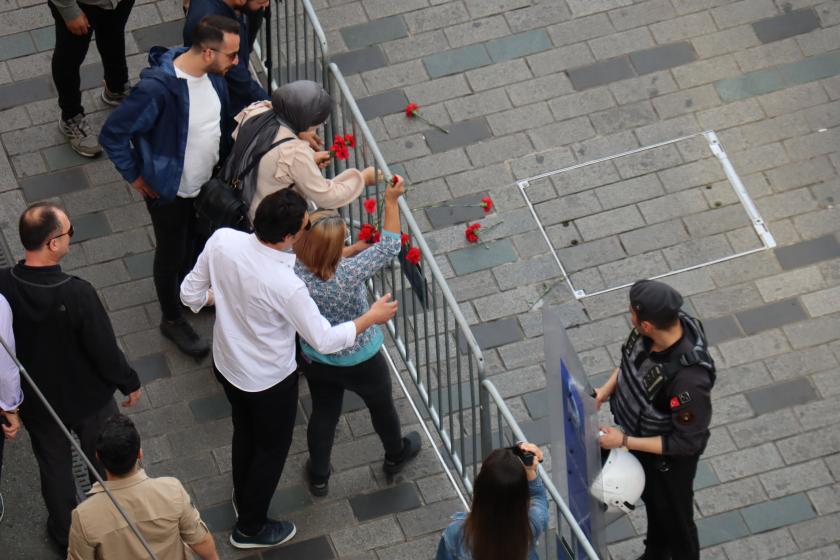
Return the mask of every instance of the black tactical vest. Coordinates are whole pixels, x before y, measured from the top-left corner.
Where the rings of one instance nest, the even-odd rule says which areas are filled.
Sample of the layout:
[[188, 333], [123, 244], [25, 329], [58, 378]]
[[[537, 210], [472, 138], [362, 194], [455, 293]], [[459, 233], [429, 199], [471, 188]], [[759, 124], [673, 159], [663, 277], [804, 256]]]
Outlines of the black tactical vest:
[[[697, 364], [714, 374], [715, 368], [714, 363], [707, 350], [707, 344], [701, 321], [681, 313], [680, 320], [683, 328], [684, 336], [672, 354], [672, 361], [665, 363], [656, 363], [650, 359], [642, 337], [636, 329], [632, 330], [622, 349], [622, 360], [615, 390], [610, 400], [611, 409], [616, 423], [630, 436], [643, 437], [665, 434], [672, 432], [671, 411], [660, 411], [653, 406], [653, 399], [660, 390], [667, 385], [681, 369]], [[641, 355], [645, 355], [639, 366], [635, 367]]]

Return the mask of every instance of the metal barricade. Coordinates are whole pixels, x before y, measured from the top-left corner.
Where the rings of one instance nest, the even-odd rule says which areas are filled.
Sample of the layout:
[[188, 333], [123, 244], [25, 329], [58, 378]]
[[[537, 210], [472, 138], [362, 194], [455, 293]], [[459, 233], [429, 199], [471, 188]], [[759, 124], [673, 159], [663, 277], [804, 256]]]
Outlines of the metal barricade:
[[[548, 532], [538, 545], [537, 551], [541, 560], [560, 556], [561, 551], [569, 559], [576, 558], [572, 551], [581, 550], [589, 560], [598, 560], [599, 557], [552, 481], [550, 476], [541, 465], [538, 471], [549, 497], [554, 507], [549, 509], [556, 512], [556, 523], [555, 532], [557, 540], [551, 539]], [[498, 391], [490, 380], [484, 379], [481, 384], [484, 391], [488, 394], [491, 405], [490, 418], [490, 425], [496, 428], [491, 438], [495, 447], [505, 447], [513, 445], [518, 441], [526, 441], [527, 439]], [[563, 549], [552, 551], [552, 545]]]

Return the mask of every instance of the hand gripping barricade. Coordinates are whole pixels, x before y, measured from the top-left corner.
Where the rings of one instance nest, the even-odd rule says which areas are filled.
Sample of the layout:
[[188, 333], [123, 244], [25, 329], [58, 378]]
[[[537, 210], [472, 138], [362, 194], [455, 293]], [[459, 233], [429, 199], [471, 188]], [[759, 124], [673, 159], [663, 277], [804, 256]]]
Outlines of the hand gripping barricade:
[[625, 448], [616, 448], [611, 450], [603, 467], [590, 488], [591, 495], [601, 502], [606, 511], [612, 513], [622, 512], [628, 514], [635, 510], [635, 505], [640, 498], [645, 486], [645, 474], [640, 462]]

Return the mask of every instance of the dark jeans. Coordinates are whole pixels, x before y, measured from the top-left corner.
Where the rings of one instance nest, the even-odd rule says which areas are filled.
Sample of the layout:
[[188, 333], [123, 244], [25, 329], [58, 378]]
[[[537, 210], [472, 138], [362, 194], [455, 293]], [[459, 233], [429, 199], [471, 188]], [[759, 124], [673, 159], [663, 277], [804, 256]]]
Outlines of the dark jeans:
[[146, 199], [147, 208], [151, 217], [156, 243], [153, 267], [153, 276], [156, 290], [164, 319], [171, 321], [179, 319], [182, 315], [182, 308], [180, 300], [180, 283], [192, 268], [203, 244], [198, 238], [195, 225], [194, 199], [177, 197], [174, 201], [168, 202]]
[[80, 36], [72, 34], [67, 28], [64, 20], [52, 2], [47, 2], [55, 20], [56, 38], [52, 61], [52, 75], [58, 93], [62, 119], [67, 120], [85, 112], [81, 103], [80, 68], [86, 56], [91, 39], [95, 32], [96, 45], [101, 57], [106, 85], [111, 92], [122, 92], [128, 79], [128, 72], [125, 53], [125, 27], [135, 0], [121, 0], [113, 11], [81, 3], [77, 4], [88, 19], [91, 29], [86, 35]]
[[646, 557], [655, 560], [668, 560], [672, 559], [689, 560], [700, 560], [697, 529], [693, 517], [693, 483], [700, 455], [686, 456], [662, 456], [639, 452], [633, 452], [644, 468], [646, 481], [642, 499], [646, 507], [648, 527], [646, 541]]
[[[72, 454], [71, 445], [53, 419], [47, 415], [28, 416], [22, 408], [22, 420], [29, 434], [33, 451], [39, 467], [42, 494], [48, 513], [47, 530], [58, 544], [66, 548], [71, 521], [72, 510], [77, 506], [77, 490], [72, 468]], [[105, 476], [104, 470], [95, 458], [95, 447], [97, 439], [106, 420], [119, 412], [116, 404], [112, 398], [105, 406], [79, 421], [67, 427], [78, 436], [83, 450], [89, 459], [96, 465], [100, 475]]]
[[281, 382], [265, 390], [257, 392], [248, 392], [240, 390], [227, 381], [214, 365], [214, 372], [231, 404], [233, 428], [232, 451], [232, 474], [238, 515], [237, 528], [246, 535], [253, 535], [259, 532], [266, 522], [269, 505], [281, 476], [291, 443], [297, 409], [298, 387], [298, 375], [293, 373]]
[[310, 460], [310, 473], [315, 480], [327, 479], [330, 474], [330, 459], [336, 428], [341, 413], [344, 390], [353, 391], [363, 399], [370, 413], [373, 426], [382, 441], [387, 457], [397, 458], [403, 449], [400, 422], [392, 399], [390, 371], [380, 352], [373, 357], [355, 366], [341, 367], [328, 365], [312, 361], [305, 366], [305, 372], [312, 399], [312, 412], [308, 422], [307, 438]]

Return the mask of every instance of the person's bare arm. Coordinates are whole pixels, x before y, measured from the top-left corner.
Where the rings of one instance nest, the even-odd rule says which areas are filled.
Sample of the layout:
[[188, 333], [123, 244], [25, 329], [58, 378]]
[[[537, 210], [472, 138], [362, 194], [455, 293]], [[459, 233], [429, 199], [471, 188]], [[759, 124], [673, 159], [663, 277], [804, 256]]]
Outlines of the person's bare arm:
[[193, 552], [203, 560], [218, 560], [219, 557], [216, 548], [215, 542], [212, 533], [208, 532], [204, 539], [194, 544], [189, 545]]

